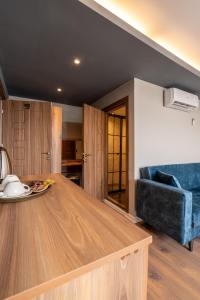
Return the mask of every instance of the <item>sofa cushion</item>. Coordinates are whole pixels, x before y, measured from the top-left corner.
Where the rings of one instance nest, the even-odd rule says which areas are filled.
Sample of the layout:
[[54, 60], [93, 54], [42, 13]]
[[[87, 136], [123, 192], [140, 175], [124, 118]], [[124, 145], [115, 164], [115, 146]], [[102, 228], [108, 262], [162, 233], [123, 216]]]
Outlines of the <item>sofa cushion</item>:
[[199, 203], [200, 206], [200, 187], [198, 187], [196, 188], [191, 189], [188, 191], [192, 192], [192, 196], [194, 204], [195, 203]]
[[155, 176], [157, 171], [159, 171], [174, 175], [178, 180], [182, 188], [186, 190], [189, 190], [200, 186], [200, 163], [188, 163], [184, 164], [179, 164], [167, 165], [153, 166], [145, 167], [140, 169], [140, 175], [142, 179], [144, 179], [155, 180]]
[[162, 183], [172, 186], [179, 188], [181, 188], [181, 186], [179, 182], [176, 177], [170, 174], [164, 172], [158, 171], [157, 170], [155, 177], [155, 181], [157, 181], [161, 183]]
[[195, 204], [194, 202], [192, 209], [192, 226], [195, 227], [200, 226], [200, 206]]
[[198, 188], [193, 189], [189, 190], [192, 192], [192, 202], [193, 200], [192, 207], [192, 226], [195, 227], [200, 226], [200, 187]]

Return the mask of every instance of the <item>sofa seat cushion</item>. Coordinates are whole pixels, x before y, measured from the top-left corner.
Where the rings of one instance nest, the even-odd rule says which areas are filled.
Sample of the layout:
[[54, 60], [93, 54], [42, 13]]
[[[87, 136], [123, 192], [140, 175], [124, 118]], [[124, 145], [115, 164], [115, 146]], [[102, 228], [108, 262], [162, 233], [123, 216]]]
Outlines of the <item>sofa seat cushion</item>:
[[193, 206], [192, 211], [193, 209], [192, 216], [192, 226], [195, 227], [200, 226], [200, 205], [198, 205], [194, 203]]
[[193, 204], [192, 205], [192, 223], [193, 227], [195, 227], [200, 226], [200, 188], [197, 188], [190, 190], [192, 193]]
[[200, 187], [195, 188], [189, 190], [191, 193], [192, 191], [193, 201], [197, 202], [196, 201], [200, 203]]

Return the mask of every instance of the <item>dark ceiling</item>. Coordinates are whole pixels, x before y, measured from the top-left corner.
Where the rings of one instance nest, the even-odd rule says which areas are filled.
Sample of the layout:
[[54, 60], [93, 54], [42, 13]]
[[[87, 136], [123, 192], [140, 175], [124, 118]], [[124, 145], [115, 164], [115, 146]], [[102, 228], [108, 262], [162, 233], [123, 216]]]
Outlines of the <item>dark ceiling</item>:
[[[10, 95], [47, 100], [69, 104], [80, 105], [84, 102], [91, 103], [123, 83], [135, 77], [166, 87], [175, 86], [200, 94], [200, 78], [128, 33], [76, 0], [20, 0], [16, 1], [10, 0], [1, 0], [0, 15], [0, 63], [2, 67], [7, 88]], [[74, 57], [79, 57], [82, 62], [80, 66], [74, 66], [73, 61]], [[63, 87], [63, 94], [56, 93], [57, 87]]]

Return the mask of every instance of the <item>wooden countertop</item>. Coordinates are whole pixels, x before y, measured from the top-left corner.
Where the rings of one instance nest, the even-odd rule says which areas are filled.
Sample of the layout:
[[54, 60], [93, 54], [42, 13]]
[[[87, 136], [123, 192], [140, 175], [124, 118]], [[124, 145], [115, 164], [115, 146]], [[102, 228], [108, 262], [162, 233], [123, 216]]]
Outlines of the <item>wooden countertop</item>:
[[[90, 196], [79, 187], [61, 175], [57, 174], [53, 174], [42, 177], [40, 175], [37, 179], [48, 178], [53, 178], [56, 182], [47, 193], [39, 198], [14, 204], [0, 204], [0, 300], [4, 299], [15, 300], [29, 299], [77, 277], [110, 261], [121, 257], [151, 242], [151, 237], [124, 217], [105, 204], [97, 200]], [[35, 177], [26, 177], [27, 180], [36, 179]]]

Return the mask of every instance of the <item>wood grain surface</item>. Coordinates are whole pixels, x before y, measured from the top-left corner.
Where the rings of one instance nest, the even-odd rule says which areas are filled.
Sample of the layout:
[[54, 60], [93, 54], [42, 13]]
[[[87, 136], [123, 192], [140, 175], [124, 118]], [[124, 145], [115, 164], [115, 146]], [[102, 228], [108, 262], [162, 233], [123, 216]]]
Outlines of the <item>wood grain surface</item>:
[[63, 160], [62, 163], [63, 168], [64, 167], [77, 166], [81, 166], [82, 165], [82, 161], [80, 160]]
[[67, 283], [60, 287], [51, 290], [31, 300], [104, 300], [146, 300], [147, 292], [147, 277], [148, 255], [148, 247], [144, 247], [122, 258], [110, 262]]
[[2, 105], [3, 111], [2, 127], [3, 145], [7, 150], [11, 160], [13, 174], [20, 176], [34, 174], [44, 174], [51, 171], [51, 161], [46, 153], [51, 152], [52, 141], [51, 128], [51, 103], [49, 102], [29, 101], [5, 100]]
[[168, 236], [151, 228], [150, 226], [144, 225], [140, 226], [153, 236], [153, 242], [149, 249], [149, 267], [148, 290], [148, 300], [155, 300], [159, 299], [166, 300], [200, 300], [200, 237], [194, 241], [194, 250], [191, 252], [176, 241]]
[[91, 106], [85, 104], [84, 107], [84, 119], [83, 117], [84, 125], [83, 131], [84, 139], [83, 137], [84, 143], [84, 154], [87, 155], [83, 165], [84, 169], [83, 175], [84, 177], [84, 189], [91, 195], [98, 198], [98, 199], [103, 200], [105, 196], [105, 190], [104, 192], [105, 185], [104, 181], [105, 157], [105, 113], [102, 111]]
[[[41, 179], [52, 178], [56, 181], [55, 185], [46, 194], [39, 198], [25, 202], [14, 204], [0, 204], [0, 300], [5, 299], [15, 300], [30, 299], [59, 286], [84, 274], [131, 253], [140, 248], [147, 246], [151, 241], [151, 236], [105, 204], [90, 196], [83, 190], [59, 174], [49, 174], [45, 176], [38, 176], [37, 179]], [[36, 179], [36, 177], [29, 176], [22, 179], [27, 180]]]
[[52, 160], [51, 167], [51, 172], [54, 173], [61, 173], [61, 166], [62, 146], [62, 107], [54, 105], [52, 105], [52, 145], [51, 162]]

